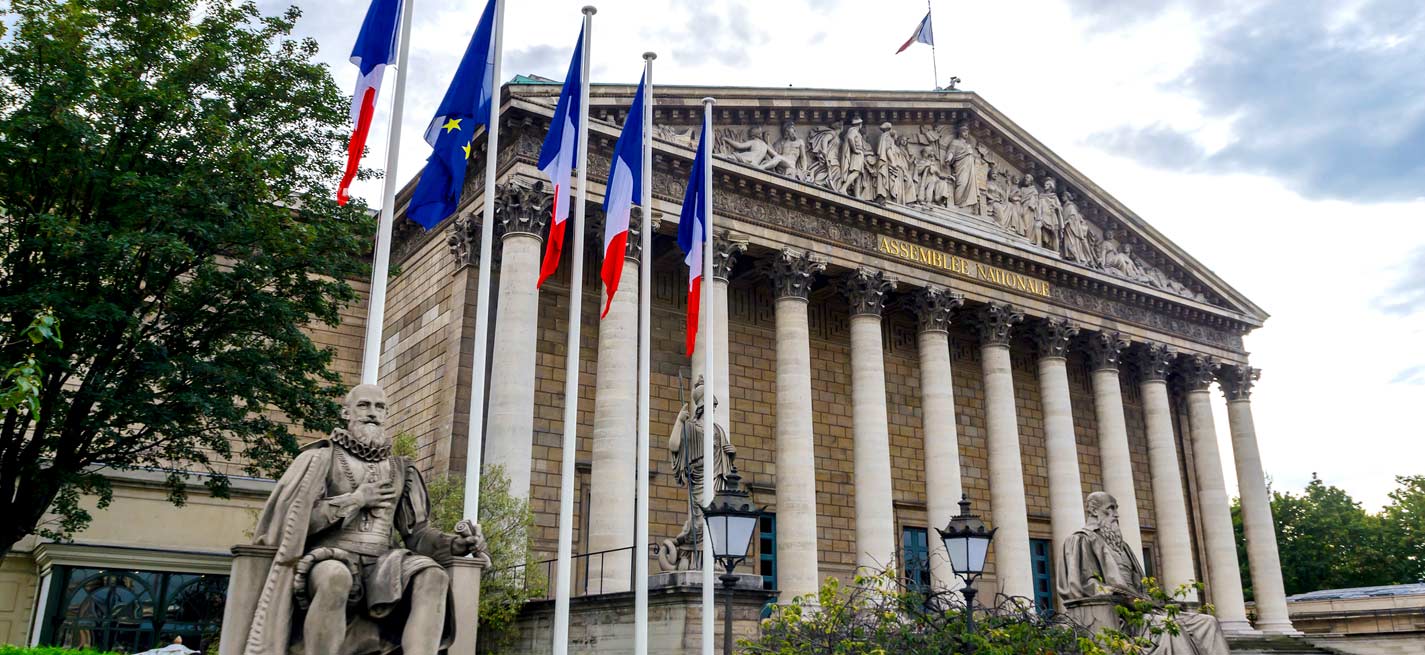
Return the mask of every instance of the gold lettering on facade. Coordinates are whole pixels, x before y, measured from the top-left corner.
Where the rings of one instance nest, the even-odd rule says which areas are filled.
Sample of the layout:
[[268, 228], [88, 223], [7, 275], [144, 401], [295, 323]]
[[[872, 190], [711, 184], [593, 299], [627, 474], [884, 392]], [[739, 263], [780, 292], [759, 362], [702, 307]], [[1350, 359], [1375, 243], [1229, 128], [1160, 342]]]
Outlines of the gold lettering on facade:
[[1050, 297], [1051, 291], [1047, 282], [985, 264], [970, 261], [954, 255], [880, 235], [878, 242], [880, 252], [908, 261], [969, 278], [981, 280], [1002, 287], [1043, 297]]

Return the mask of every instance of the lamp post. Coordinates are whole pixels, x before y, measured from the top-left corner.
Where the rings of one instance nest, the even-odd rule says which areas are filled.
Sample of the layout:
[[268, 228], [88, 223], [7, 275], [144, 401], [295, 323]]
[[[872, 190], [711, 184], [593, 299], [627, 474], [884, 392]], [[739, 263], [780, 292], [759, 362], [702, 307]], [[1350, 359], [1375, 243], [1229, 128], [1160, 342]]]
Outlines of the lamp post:
[[714, 557], [725, 568], [725, 573], [720, 576], [725, 592], [724, 628], [723, 651], [725, 655], [732, 655], [732, 644], [733, 585], [737, 578], [732, 572], [745, 559], [759, 518], [763, 511], [751, 504], [749, 494], [741, 486], [736, 467], [732, 465], [723, 480], [723, 485], [703, 512]]
[[949, 556], [953, 570], [965, 583], [962, 592], [965, 598], [965, 608], [967, 635], [974, 633], [973, 603], [976, 592], [974, 582], [983, 573], [988, 551], [996, 529], [989, 529], [979, 517], [970, 513], [970, 502], [967, 495], [962, 494], [962, 498], [959, 502], [960, 513], [952, 518], [945, 529], [937, 529]]

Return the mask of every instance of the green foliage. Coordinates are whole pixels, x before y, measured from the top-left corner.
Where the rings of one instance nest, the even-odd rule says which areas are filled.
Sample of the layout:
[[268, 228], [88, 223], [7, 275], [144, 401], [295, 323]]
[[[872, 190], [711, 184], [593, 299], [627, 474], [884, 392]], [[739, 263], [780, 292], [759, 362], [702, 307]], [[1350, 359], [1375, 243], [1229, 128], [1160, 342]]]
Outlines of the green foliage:
[[[1396, 478], [1403, 487], [1390, 495], [1395, 502], [1379, 515], [1370, 514], [1343, 489], [1325, 483], [1314, 474], [1302, 494], [1271, 492], [1271, 501], [1285, 590], [1288, 595], [1326, 589], [1397, 584], [1420, 581], [1422, 570], [1408, 566], [1423, 553], [1419, 541], [1410, 541], [1413, 527], [1415, 538], [1425, 536], [1425, 485], [1410, 483], [1411, 478]], [[1244, 589], [1248, 598], [1252, 598], [1251, 579], [1240, 512], [1240, 500], [1233, 499], [1232, 514]], [[1412, 487], [1414, 504], [1422, 512], [1411, 514]]]
[[[1096, 635], [1067, 622], [1067, 618], [1045, 619], [1020, 599], [1008, 599], [998, 607], [976, 608], [975, 629], [969, 632], [958, 592], [938, 592], [927, 595], [905, 588], [890, 571], [877, 576], [857, 576], [852, 587], [844, 587], [834, 578], [829, 579], [814, 597], [801, 597], [773, 608], [771, 617], [764, 620], [759, 638], [738, 642], [742, 652], [757, 655], [925, 655], [974, 651], [979, 655], [1018, 655], [1029, 653], [1100, 655], [1123, 655], [1148, 651], [1156, 635], [1177, 630], [1173, 600], [1153, 583], [1148, 596], [1119, 609], [1128, 630], [1106, 630]], [[1165, 619], [1149, 621], [1150, 612], [1167, 612]]]
[[[220, 461], [242, 458], [252, 474], [275, 476], [295, 452], [296, 437], [272, 409], [303, 429], [326, 431], [337, 424], [338, 377], [328, 368], [332, 354], [315, 346], [301, 328], [313, 323], [337, 324], [340, 308], [357, 297], [345, 280], [363, 277], [372, 223], [359, 203], [338, 209], [333, 199], [348, 133], [348, 100], [315, 58], [317, 43], [290, 36], [299, 11], [264, 17], [254, 3], [237, 0], [18, 0], [0, 5], [0, 24], [10, 26], [0, 46], [0, 372], [4, 373], [0, 428], [0, 558], [27, 533], [63, 539], [89, 522], [79, 503], [81, 493], [96, 494], [102, 508], [111, 496], [99, 469], [165, 468], [173, 501], [183, 502], [187, 471], [205, 472], [210, 492], [225, 496], [228, 479], [217, 470]], [[40, 524], [50, 510], [58, 519]]]
[[[543, 572], [536, 568], [528, 569], [519, 565], [536, 560], [531, 535], [533, 516], [527, 501], [510, 493], [508, 479], [502, 466], [490, 466], [482, 472], [479, 519], [493, 565], [482, 576], [479, 639], [479, 652], [489, 654], [499, 653], [507, 649], [516, 635], [513, 629], [521, 607], [530, 600], [544, 597], [547, 584]], [[432, 523], [442, 530], [451, 531], [463, 517], [464, 495], [464, 479], [450, 474], [439, 474], [426, 481], [431, 505]], [[409, 433], [402, 433], [393, 438], [393, 454], [415, 459], [418, 454], [417, 439]]]
[[86, 649], [81, 650], [47, 646], [31, 648], [11, 645], [0, 645], [0, 655], [117, 655], [107, 651], [103, 652]]

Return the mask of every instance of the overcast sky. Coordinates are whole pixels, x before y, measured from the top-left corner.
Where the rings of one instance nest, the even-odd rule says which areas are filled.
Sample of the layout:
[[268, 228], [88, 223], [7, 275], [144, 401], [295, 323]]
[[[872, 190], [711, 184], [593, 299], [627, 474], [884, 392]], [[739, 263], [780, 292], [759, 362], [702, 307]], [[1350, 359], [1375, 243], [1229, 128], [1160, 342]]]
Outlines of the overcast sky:
[[[1265, 370], [1253, 401], [1264, 465], [1277, 489], [1299, 491], [1315, 472], [1374, 509], [1385, 503], [1395, 475], [1425, 474], [1425, 178], [1425, 5], [1417, 0], [1288, 0], [1273, 2], [1054, 0], [1015, 2], [933, 0], [941, 84], [952, 74], [1164, 233], [1273, 315], [1247, 342], [1253, 364]], [[592, 78], [597, 82], [635, 83], [646, 49], [658, 52], [656, 79], [661, 83], [925, 90], [931, 85], [931, 50], [922, 44], [895, 56], [926, 11], [920, 0], [603, 0], [595, 19]], [[419, 137], [467, 44], [484, 0], [416, 0], [410, 82], [398, 179], [412, 176], [430, 152]], [[516, 0], [507, 4], [504, 78], [521, 72], [562, 79], [578, 31], [582, 1]], [[345, 63], [367, 0], [301, 0], [300, 34], [316, 37], [341, 86], [354, 86], [355, 68]], [[386, 137], [384, 113], [373, 123], [369, 166], [380, 166]], [[1235, 484], [1223, 401], [1215, 393], [1228, 482]], [[379, 182], [355, 189], [373, 205], [379, 204]], [[261, 0], [269, 13], [290, 3]]]

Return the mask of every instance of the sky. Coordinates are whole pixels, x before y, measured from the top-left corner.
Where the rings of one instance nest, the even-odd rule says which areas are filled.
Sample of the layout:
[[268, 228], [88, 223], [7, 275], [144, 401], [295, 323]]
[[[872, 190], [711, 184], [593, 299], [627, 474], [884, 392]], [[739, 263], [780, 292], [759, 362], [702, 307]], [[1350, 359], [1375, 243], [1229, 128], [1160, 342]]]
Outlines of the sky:
[[[1315, 473], [1373, 510], [1386, 503], [1396, 475], [1425, 475], [1425, 221], [1425, 4], [1417, 0], [1143, 1], [1075, 0], [1007, 1], [932, 0], [940, 84], [953, 75], [1174, 241], [1273, 316], [1245, 340], [1253, 364], [1264, 371], [1252, 398], [1262, 459], [1275, 490], [1299, 492]], [[594, 20], [591, 77], [596, 82], [637, 83], [644, 50], [658, 52], [654, 79], [669, 84], [926, 90], [932, 87], [932, 50], [923, 44], [894, 55], [927, 11], [920, 0], [602, 0]], [[404, 183], [430, 153], [420, 138], [478, 19], [484, 0], [415, 0], [409, 84], [397, 176]], [[562, 79], [578, 31], [582, 1], [515, 0], [506, 8], [504, 78], [520, 73]], [[346, 62], [367, 0], [297, 0], [305, 13], [297, 32], [316, 39], [340, 86], [354, 88], [355, 68]], [[1224, 402], [1215, 394], [1228, 485], [1236, 489]], [[386, 107], [372, 125], [370, 167], [385, 159]], [[354, 191], [378, 206], [380, 182], [368, 181]], [[270, 14], [291, 2], [259, 1]]]

